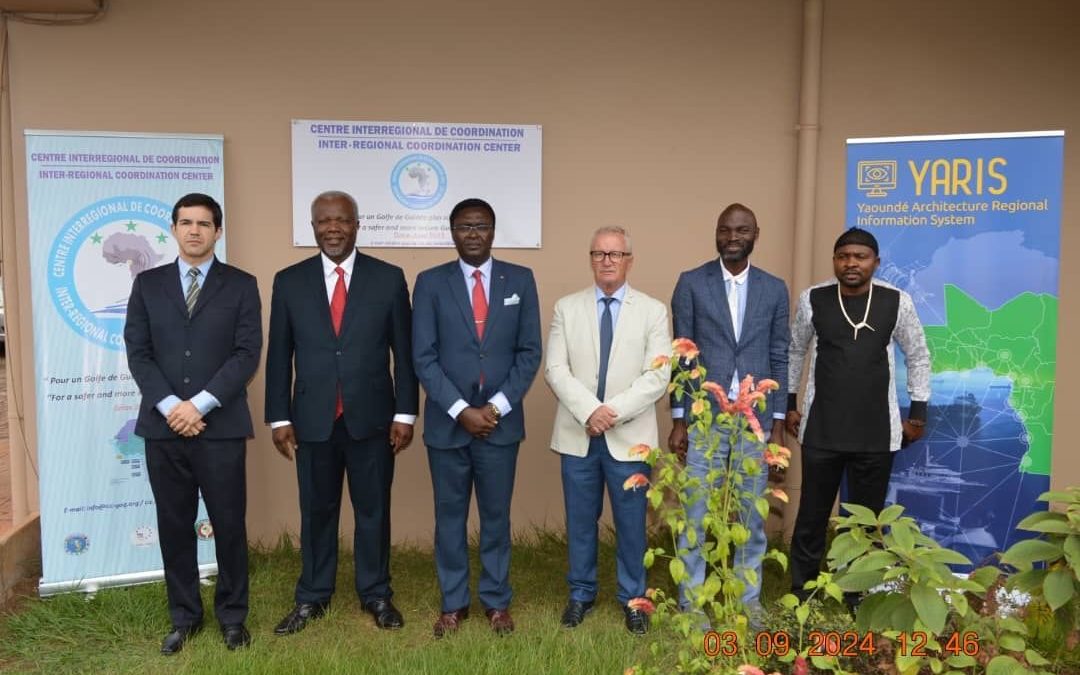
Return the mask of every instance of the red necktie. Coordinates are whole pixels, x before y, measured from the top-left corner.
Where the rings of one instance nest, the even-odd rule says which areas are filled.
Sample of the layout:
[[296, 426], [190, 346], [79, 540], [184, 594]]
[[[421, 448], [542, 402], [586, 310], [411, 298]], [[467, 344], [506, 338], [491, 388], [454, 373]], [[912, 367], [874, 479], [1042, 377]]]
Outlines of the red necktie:
[[475, 281], [472, 292], [472, 302], [474, 321], [478, 337], [482, 340], [486, 321], [488, 314], [488, 303], [486, 298], [482, 281], [482, 272], [478, 269], [473, 272], [473, 277]]
[[[335, 335], [340, 335], [342, 321], [345, 308], [347, 295], [344, 275], [345, 273], [341, 267], [336, 267], [334, 271], [337, 273], [338, 277], [330, 304], [330, 309], [332, 324], [334, 329]], [[343, 401], [339, 383], [335, 413], [335, 420], [343, 414]]]

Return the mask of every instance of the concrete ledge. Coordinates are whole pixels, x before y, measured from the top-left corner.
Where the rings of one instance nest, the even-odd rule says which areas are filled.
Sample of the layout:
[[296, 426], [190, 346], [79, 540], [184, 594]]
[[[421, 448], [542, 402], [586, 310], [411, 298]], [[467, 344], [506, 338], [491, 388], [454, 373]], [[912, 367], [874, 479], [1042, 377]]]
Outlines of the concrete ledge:
[[11, 597], [16, 584], [26, 579], [40, 576], [40, 514], [34, 513], [25, 521], [0, 537], [0, 607], [4, 606]]

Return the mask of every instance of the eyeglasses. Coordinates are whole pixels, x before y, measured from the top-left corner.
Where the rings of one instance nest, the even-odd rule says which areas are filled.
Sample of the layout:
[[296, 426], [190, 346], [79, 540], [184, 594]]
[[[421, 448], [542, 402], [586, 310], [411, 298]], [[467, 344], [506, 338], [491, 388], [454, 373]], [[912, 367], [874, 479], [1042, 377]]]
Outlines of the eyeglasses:
[[614, 263], [618, 263], [625, 257], [631, 257], [633, 253], [621, 251], [606, 251], [592, 250], [590, 253], [590, 257], [593, 262], [602, 262], [606, 256], [608, 258]]
[[490, 232], [494, 229], [494, 226], [490, 224], [455, 224], [450, 226], [453, 232], [466, 233], [475, 232], [481, 234], [486, 234]]

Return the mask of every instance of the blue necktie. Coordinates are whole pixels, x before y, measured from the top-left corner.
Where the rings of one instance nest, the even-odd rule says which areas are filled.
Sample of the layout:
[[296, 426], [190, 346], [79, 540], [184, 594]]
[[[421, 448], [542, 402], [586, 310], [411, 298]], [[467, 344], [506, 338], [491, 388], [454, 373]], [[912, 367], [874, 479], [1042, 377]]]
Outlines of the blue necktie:
[[615, 298], [605, 297], [601, 300], [605, 304], [600, 323], [600, 358], [597, 393], [597, 397], [601, 402], [604, 400], [609, 359], [613, 337], [613, 319], [611, 311], [611, 304]]

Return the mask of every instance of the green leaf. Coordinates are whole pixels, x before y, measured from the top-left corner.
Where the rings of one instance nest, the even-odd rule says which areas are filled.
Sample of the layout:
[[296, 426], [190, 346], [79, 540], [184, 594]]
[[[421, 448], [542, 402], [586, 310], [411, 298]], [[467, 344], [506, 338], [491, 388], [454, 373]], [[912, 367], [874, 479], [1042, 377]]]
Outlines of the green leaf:
[[870, 572], [849, 573], [839, 573], [836, 578], [837, 585], [845, 592], [860, 592], [867, 591], [883, 582], [884, 576], [882, 572], [878, 571], [868, 571]]
[[974, 570], [969, 576], [969, 580], [976, 582], [985, 589], [995, 582], [1001, 573], [998, 568], [991, 566], [986, 566]]
[[669, 570], [672, 580], [678, 583], [680, 583], [687, 579], [684, 562], [680, 558], [676, 557], [669, 562]]
[[899, 504], [894, 504], [887, 507], [880, 512], [877, 518], [878, 523], [883, 525], [888, 524], [894, 521], [902, 515], [904, 511], [904, 507]]
[[1063, 554], [1062, 546], [1040, 539], [1028, 539], [1016, 543], [1003, 554], [1001, 558], [1002, 562], [1013, 566], [1023, 571], [1030, 569], [1034, 562], [1058, 560]]
[[902, 673], [909, 673], [907, 672], [917, 673], [922, 656], [902, 655], [898, 654], [895, 660], [895, 664], [898, 670]]
[[1043, 582], [1048, 572], [1043, 569], [1031, 569], [1026, 571], [1020, 572], [1009, 577], [1006, 586], [1011, 589], [1027, 593], [1034, 593], [1041, 592]]
[[942, 548], [937, 548], [927, 551], [920, 551], [919, 558], [939, 563], [961, 565], [970, 565], [971, 561], [965, 556], [960, 553], [950, 549]]
[[1048, 573], [1043, 583], [1043, 593], [1047, 603], [1054, 611], [1065, 605], [1073, 598], [1075, 592], [1073, 572], [1065, 568], [1052, 570]]
[[1023, 530], [1042, 533], [1065, 534], [1071, 534], [1074, 530], [1070, 525], [1065, 514], [1051, 511], [1041, 511], [1029, 515], [1020, 521], [1016, 527]]
[[936, 589], [920, 583], [912, 586], [910, 590], [911, 601], [919, 618], [934, 635], [939, 634], [943, 631], [948, 609], [946, 603]]
[[914, 547], [914, 524], [906, 519], [895, 522], [890, 525], [890, 533], [896, 543], [897, 547], [904, 551], [911, 551]]
[[1048, 491], [1041, 494], [1036, 500], [1041, 501], [1051, 503], [1053, 502], [1064, 503], [1076, 502], [1078, 498], [1077, 492]]
[[838, 602], [843, 602], [843, 592], [838, 584], [834, 582], [830, 582], [825, 585], [825, 590], [826, 594]]
[[647, 568], [651, 568], [654, 562], [655, 555], [653, 549], [648, 549], [645, 554], [644, 561], [644, 566]]
[[850, 514], [851, 519], [856, 523], [867, 526], [876, 526], [878, 523], [877, 518], [871, 509], [861, 505], [848, 503], [842, 503], [841, 507]]
[[1026, 649], [1024, 653], [1026, 662], [1033, 666], [1042, 666], [1049, 665], [1052, 663], [1036, 651], [1031, 649]]
[[799, 602], [798, 598], [794, 594], [788, 593], [779, 598], [779, 604], [785, 608], [791, 610], [798, 606]]
[[1023, 622], [1013, 617], [1001, 617], [998, 621], [998, 627], [1003, 630], [1013, 632], [1022, 635], [1028, 635], [1028, 628]]
[[958, 668], [968, 668], [976, 665], [977, 663], [975, 658], [966, 654], [957, 654], [950, 656], [946, 659], [946, 663], [950, 666]]
[[890, 551], [882, 550], [877, 550], [869, 553], [852, 562], [848, 570], [853, 573], [877, 570], [883, 570], [894, 564], [897, 560], [897, 556]]
[[987, 666], [986, 671], [986, 675], [1019, 675], [1027, 672], [1025, 668], [1018, 662], [1010, 656], [1000, 655], [992, 659]]
[[1080, 536], [1071, 533], [1065, 540], [1063, 546], [1063, 550], [1070, 567], [1074, 569], [1074, 573], [1080, 572]]
[[1025, 640], [1020, 636], [1010, 633], [1005, 633], [999, 637], [998, 642], [999, 647], [1005, 650], [1016, 652], [1022, 652], [1025, 650], [1026, 646]]
[[805, 625], [809, 615], [810, 609], [809, 605], [804, 604], [800, 604], [795, 610], [796, 619], [800, 625]]

